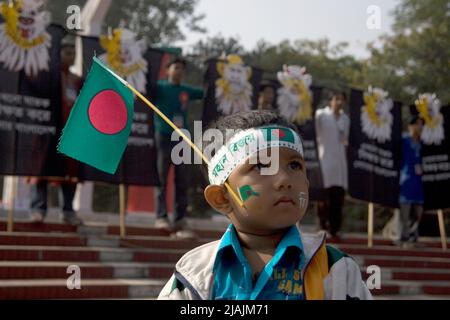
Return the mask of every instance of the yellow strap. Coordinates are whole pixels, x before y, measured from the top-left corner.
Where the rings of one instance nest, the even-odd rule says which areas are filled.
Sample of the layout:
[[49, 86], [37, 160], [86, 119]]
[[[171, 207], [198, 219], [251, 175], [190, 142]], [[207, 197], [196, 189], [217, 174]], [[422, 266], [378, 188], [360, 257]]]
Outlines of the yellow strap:
[[304, 278], [306, 297], [309, 300], [323, 300], [325, 295], [323, 280], [328, 274], [328, 259], [325, 242], [324, 241], [320, 248], [317, 252], [313, 257], [308, 266], [305, 273]]

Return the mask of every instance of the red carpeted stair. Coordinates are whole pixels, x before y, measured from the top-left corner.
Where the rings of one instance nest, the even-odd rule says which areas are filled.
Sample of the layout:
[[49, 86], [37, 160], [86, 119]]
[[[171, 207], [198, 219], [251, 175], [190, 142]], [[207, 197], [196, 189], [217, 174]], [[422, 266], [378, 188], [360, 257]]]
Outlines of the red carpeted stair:
[[[78, 228], [56, 223], [46, 223], [38, 226], [25, 222], [16, 222], [13, 233], [6, 233], [6, 223], [0, 220], [0, 299], [37, 299], [144, 298], [155, 299], [172, 272], [175, 262], [188, 250], [207, 242], [221, 237], [223, 230], [197, 230], [201, 240], [192, 241], [172, 239], [167, 233], [150, 227], [134, 226], [127, 226], [127, 237], [120, 239], [118, 226], [109, 226], [105, 224], [90, 224]], [[389, 240], [375, 239], [373, 248], [367, 248], [365, 237], [354, 235], [347, 235], [342, 241], [335, 245], [353, 257], [360, 264], [363, 277], [367, 279], [366, 267], [374, 264], [381, 268], [381, 289], [370, 290], [375, 296], [384, 299], [414, 299], [447, 298], [450, 294], [450, 251], [441, 251], [439, 239], [425, 241], [420, 248], [404, 249], [393, 246]], [[66, 272], [69, 265], [77, 265], [81, 271], [81, 289], [67, 289], [67, 279], [72, 275]]]

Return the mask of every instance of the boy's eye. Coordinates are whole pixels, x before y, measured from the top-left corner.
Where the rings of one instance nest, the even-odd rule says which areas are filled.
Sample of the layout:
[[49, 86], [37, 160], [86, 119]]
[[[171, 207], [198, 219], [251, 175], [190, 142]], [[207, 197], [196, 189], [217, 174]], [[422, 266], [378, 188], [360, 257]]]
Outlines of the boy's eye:
[[290, 168], [294, 170], [302, 170], [303, 168], [303, 166], [301, 162], [297, 161], [291, 161], [289, 164]]

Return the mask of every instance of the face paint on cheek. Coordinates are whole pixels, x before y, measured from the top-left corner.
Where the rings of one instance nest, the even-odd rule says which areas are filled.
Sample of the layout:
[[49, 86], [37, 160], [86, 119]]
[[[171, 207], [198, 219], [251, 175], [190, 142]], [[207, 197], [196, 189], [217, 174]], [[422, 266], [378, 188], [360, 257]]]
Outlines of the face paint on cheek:
[[307, 200], [306, 193], [302, 192], [300, 192], [299, 198], [300, 208], [303, 209], [305, 208], [307, 204]]
[[253, 188], [249, 185], [244, 185], [238, 189], [241, 200], [244, 202], [253, 196], [259, 197], [260, 195], [260, 194], [253, 190]]

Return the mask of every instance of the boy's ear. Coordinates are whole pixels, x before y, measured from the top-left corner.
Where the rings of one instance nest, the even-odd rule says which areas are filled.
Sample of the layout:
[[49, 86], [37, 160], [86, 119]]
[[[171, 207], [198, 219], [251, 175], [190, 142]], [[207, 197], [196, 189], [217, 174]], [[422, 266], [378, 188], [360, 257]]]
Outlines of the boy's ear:
[[225, 215], [229, 215], [232, 211], [232, 207], [227, 194], [226, 193], [226, 189], [224, 186], [214, 185], [208, 185], [204, 191], [204, 195], [206, 200], [212, 208], [213, 208], [217, 211]]

